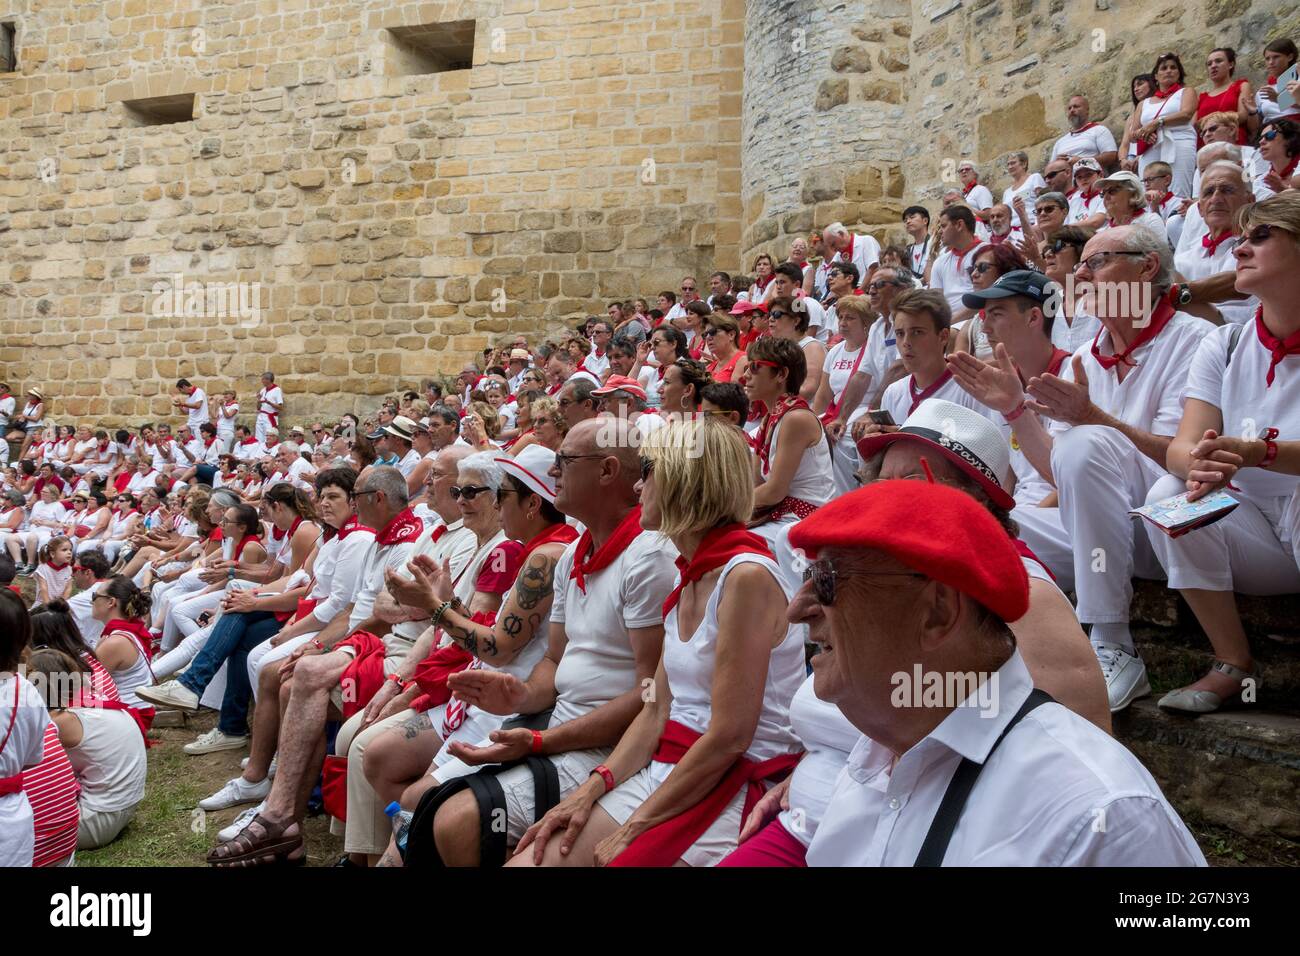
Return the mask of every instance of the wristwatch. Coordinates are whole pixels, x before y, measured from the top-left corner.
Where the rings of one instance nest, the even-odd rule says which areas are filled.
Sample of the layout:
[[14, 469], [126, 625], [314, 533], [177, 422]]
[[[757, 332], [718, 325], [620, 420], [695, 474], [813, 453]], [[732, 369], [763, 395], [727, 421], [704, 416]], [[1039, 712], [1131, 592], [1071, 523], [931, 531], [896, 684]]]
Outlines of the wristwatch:
[[1184, 285], [1178, 288], [1177, 301], [1178, 305], [1183, 306], [1190, 305], [1194, 297], [1189, 285]]

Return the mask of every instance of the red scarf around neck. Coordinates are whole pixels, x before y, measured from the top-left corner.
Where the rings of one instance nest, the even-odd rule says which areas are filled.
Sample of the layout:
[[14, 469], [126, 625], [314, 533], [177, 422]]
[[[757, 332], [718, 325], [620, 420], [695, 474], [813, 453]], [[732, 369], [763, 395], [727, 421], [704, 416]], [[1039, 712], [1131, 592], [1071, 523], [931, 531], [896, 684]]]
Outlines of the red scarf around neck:
[[1206, 250], [1204, 254], [1206, 258], [1212, 258], [1216, 253], [1218, 247], [1226, 240], [1235, 236], [1236, 232], [1230, 229], [1226, 229], [1216, 237], [1212, 238], [1208, 231], [1202, 238], [1201, 243], [1202, 247]]
[[413, 542], [422, 534], [423, 524], [408, 507], [394, 517], [377, 535], [376, 541], [379, 546], [384, 547], [396, 544]]
[[141, 620], [130, 620], [115, 618], [106, 623], [102, 633], [106, 635], [116, 631], [129, 633], [134, 637], [146, 659], [151, 660], [153, 635]]
[[1266, 378], [1266, 389], [1274, 383], [1276, 367], [1289, 355], [1300, 354], [1300, 331], [1295, 332], [1284, 340], [1276, 337], [1269, 331], [1264, 322], [1262, 316], [1263, 308], [1261, 304], [1257, 309], [1255, 316], [1255, 328], [1260, 341], [1271, 353], [1270, 363]]
[[679, 582], [664, 602], [663, 609], [666, 619], [678, 602], [682, 591], [686, 585], [699, 580], [707, 573], [722, 566], [738, 554], [756, 554], [772, 558], [771, 551], [765, 539], [749, 531], [741, 523], [732, 523], [713, 528], [703, 536], [695, 553], [689, 561], [680, 555], [675, 561], [680, 573]]
[[1075, 130], [1074, 133], [1081, 133], [1086, 131], [1097, 126], [1099, 124], [1096, 122], [1089, 122]]
[[351, 534], [358, 531], [364, 531], [374, 533], [373, 529], [366, 526], [361, 523], [358, 515], [354, 513], [345, 521], [342, 527], [333, 532], [341, 542]]
[[1160, 333], [1173, 317], [1175, 310], [1172, 300], [1173, 289], [1169, 294], [1163, 297], [1150, 317], [1147, 326], [1141, 330], [1129, 345], [1121, 352], [1115, 355], [1107, 356], [1100, 353], [1098, 344], [1100, 336], [1105, 329], [1099, 329], [1091, 347], [1091, 353], [1104, 370], [1110, 371], [1121, 363], [1136, 368], [1136, 363], [1131, 360], [1130, 355], [1140, 347], [1153, 339]]
[[1157, 99], [1164, 100], [1183, 89], [1182, 84], [1175, 84], [1166, 91], [1162, 92], [1157, 88], [1152, 95]]
[[[756, 278], [754, 283], [760, 291], [765, 291], [769, 283], [774, 279], [775, 273], [772, 273], [767, 276], [762, 278]], [[850, 254], [852, 247], [850, 244]]]
[[978, 180], [970, 182], [972, 183], [963, 186], [963, 196], [968, 195], [978, 184]]
[[576, 546], [570, 580], [576, 580], [579, 590], [586, 594], [586, 576], [602, 571], [616, 560], [644, 530], [640, 525], [641, 509], [639, 504], [631, 509], [600, 548], [595, 550], [593, 537], [590, 530], [584, 531]]
[[909, 416], [913, 413], [921, 403], [933, 395], [953, 378], [952, 369], [945, 368], [944, 372], [929, 386], [918, 392], [915, 386], [915, 376], [908, 376], [908, 386], [911, 403], [909, 409]]
[[291, 538], [301, 524], [303, 520], [301, 516], [297, 516], [289, 529], [283, 530], [273, 525], [272, 530], [272, 538], [276, 541], [283, 541], [287, 536]]
[[576, 529], [564, 522], [559, 522], [548, 527], [525, 544], [519, 559], [520, 568], [531, 553], [541, 546], [555, 542], [567, 544], [579, 538]]
[[777, 424], [789, 412], [800, 408], [809, 409], [808, 403], [797, 394], [785, 393], [776, 402], [765, 418], [752, 443], [762, 462], [764, 473], [770, 468], [771, 443], [774, 437]]

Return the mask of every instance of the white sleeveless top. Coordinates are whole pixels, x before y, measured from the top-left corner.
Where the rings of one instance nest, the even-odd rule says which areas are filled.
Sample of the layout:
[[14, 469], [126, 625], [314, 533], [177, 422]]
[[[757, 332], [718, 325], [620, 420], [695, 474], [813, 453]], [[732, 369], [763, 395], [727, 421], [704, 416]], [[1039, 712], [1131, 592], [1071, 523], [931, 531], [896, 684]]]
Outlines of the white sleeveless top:
[[80, 807], [101, 812], [116, 812], [133, 808], [142, 800], [145, 792], [147, 761], [144, 740], [134, 719], [123, 711], [94, 707], [69, 709], [81, 723], [83, 736], [78, 746], [65, 748], [81, 789]]
[[109, 537], [115, 539], [124, 537], [128, 525], [133, 515], [139, 513], [135, 511], [127, 513], [119, 513], [114, 515], [110, 522], [109, 529]]
[[[715, 673], [718, 630], [718, 605], [727, 578], [733, 568], [744, 563], [760, 564], [782, 588], [787, 600], [792, 596], [775, 561], [762, 555], [739, 554], [726, 564], [708, 601], [704, 615], [694, 634], [684, 643], [679, 637], [676, 608], [665, 619], [663, 665], [673, 697], [669, 718], [700, 733], [707, 731], [711, 718], [713, 682]], [[784, 640], [771, 652], [763, 694], [763, 700], [753, 738], [744, 756], [759, 761], [800, 750], [800, 745], [790, 725], [789, 703], [805, 675], [803, 639], [795, 628], [787, 628]], [[672, 766], [663, 764], [665, 778]]]
[[[786, 496], [800, 499], [819, 506], [826, 504], [832, 495], [833, 485], [831, 461], [829, 447], [823, 439], [805, 450], [795, 473], [786, 492]], [[779, 438], [784, 418], [774, 428], [771, 446], [774, 456], [779, 444]], [[762, 465], [760, 460], [761, 476], [767, 481], [771, 469]]]
[[153, 706], [138, 697], [135, 693], [136, 688], [155, 683], [145, 651], [134, 636], [126, 631], [112, 632], [124, 635], [137, 649], [137, 660], [123, 670], [110, 673], [118, 688], [122, 703], [134, 708], [143, 708]]
[[781, 825], [793, 836], [806, 846], [810, 843], [825, 812], [837, 778], [854, 746], [862, 735], [843, 715], [837, 706], [818, 699], [813, 688], [814, 678], [809, 674], [794, 695], [789, 711], [792, 728], [803, 744], [806, 752], [792, 775], [788, 799], [790, 809], [782, 811], [779, 817]]

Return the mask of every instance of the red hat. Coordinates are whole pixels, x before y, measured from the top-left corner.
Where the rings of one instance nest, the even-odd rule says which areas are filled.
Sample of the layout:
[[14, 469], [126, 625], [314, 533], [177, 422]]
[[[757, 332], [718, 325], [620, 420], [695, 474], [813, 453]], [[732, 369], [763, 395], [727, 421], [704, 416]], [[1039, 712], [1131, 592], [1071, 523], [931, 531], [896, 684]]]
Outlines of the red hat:
[[830, 501], [790, 529], [789, 544], [814, 558], [822, 548], [881, 551], [914, 570], [966, 594], [1008, 623], [1020, 619], [1028, 609], [1030, 584], [1019, 553], [1004, 527], [970, 495], [944, 485], [904, 480], [878, 481]]
[[593, 390], [591, 394], [598, 397], [608, 396], [615, 391], [623, 391], [644, 401], [648, 398], [645, 390], [638, 381], [627, 376], [611, 375], [607, 378], [604, 386]]
[[740, 316], [755, 311], [766, 312], [767, 310], [765, 305], [761, 303], [754, 303], [747, 300], [738, 300], [728, 314]]

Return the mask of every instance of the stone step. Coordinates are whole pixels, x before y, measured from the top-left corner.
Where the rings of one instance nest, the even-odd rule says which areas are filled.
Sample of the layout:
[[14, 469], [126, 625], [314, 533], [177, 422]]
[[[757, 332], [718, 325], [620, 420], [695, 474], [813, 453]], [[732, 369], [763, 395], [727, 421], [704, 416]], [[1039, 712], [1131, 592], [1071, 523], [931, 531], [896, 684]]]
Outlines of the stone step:
[[1139, 757], [1197, 837], [1211, 863], [1246, 862], [1255, 865], [1300, 865], [1300, 716], [1247, 708], [1191, 717], [1161, 711], [1150, 696], [1114, 716], [1114, 734]]
[[[1153, 686], [1159, 693], [1188, 684], [1206, 672], [1213, 661], [1211, 644], [1184, 600], [1162, 582], [1136, 580], [1131, 611], [1135, 640]], [[1257, 692], [1259, 703], [1270, 710], [1300, 715], [1300, 595], [1265, 597], [1236, 595], [1252, 651], [1262, 673]]]

